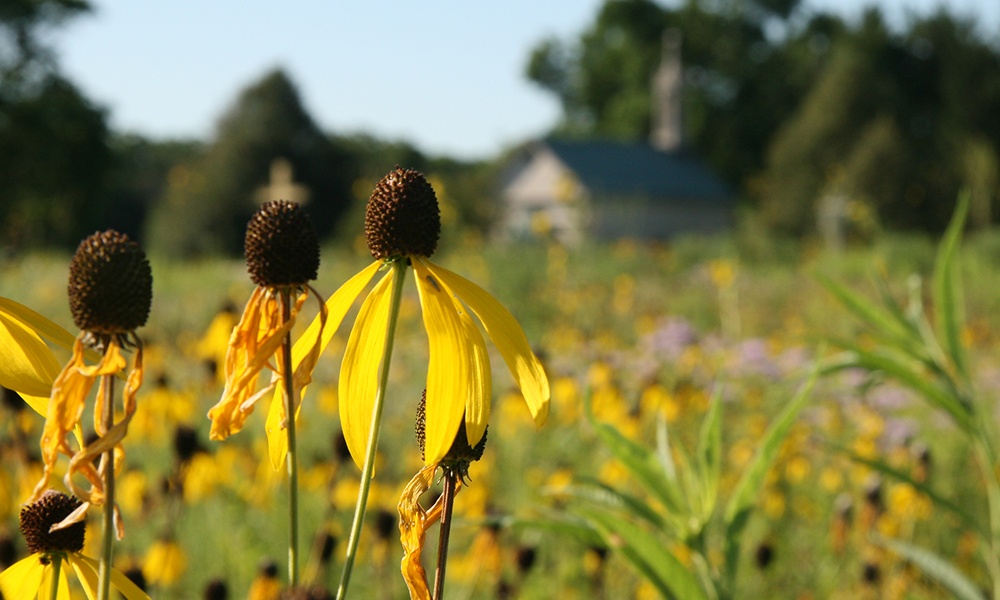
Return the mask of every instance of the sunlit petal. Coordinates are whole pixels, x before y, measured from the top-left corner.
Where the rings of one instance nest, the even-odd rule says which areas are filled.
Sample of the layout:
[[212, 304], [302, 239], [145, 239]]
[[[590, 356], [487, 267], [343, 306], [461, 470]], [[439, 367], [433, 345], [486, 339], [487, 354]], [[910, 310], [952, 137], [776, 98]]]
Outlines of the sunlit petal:
[[77, 579], [89, 600], [94, 600], [98, 597], [99, 581], [99, 565], [97, 562], [77, 554], [69, 554], [68, 560], [77, 576]]
[[536, 425], [541, 426], [547, 419], [550, 395], [548, 379], [540, 362], [534, 354], [521, 327], [511, 313], [490, 294], [474, 283], [442, 267], [426, 261], [428, 269], [448, 286], [476, 315], [482, 323], [488, 335], [499, 351], [521, 391]]
[[379, 370], [385, 345], [390, 301], [390, 290], [395, 271], [391, 271], [377, 284], [362, 304], [347, 343], [341, 367], [338, 388], [341, 425], [348, 448], [357, 465], [362, 468], [369, 437], [375, 398], [378, 388]]
[[[326, 301], [327, 314], [326, 319], [326, 324], [322, 329], [320, 352], [324, 350], [335, 334], [347, 313], [378, 270], [382, 266], [382, 262], [374, 262], [347, 281]], [[311, 342], [321, 329], [319, 316], [317, 316], [293, 346], [293, 365], [297, 365], [310, 350]]]
[[9, 299], [0, 297], [0, 314], [6, 313], [25, 324], [44, 338], [68, 350], [72, 349], [75, 337], [72, 333], [28, 307]]
[[9, 567], [0, 574], [0, 592], [5, 599], [34, 599], [42, 583], [43, 576], [46, 566], [42, 564], [37, 554], [32, 554]]
[[[443, 458], [453, 443], [465, 413], [467, 401], [481, 410], [487, 390], [482, 385], [488, 380], [475, 371], [486, 351], [478, 351], [470, 335], [471, 323], [464, 324], [452, 292], [429, 271], [421, 260], [415, 259], [413, 265], [429, 346], [429, 363], [426, 387], [425, 464], [435, 464]], [[476, 414], [477, 421], [482, 414]]]
[[[127, 600], [149, 600], [149, 596], [144, 592], [122, 572], [113, 568], [111, 571], [111, 580], [112, 586], [118, 590]], [[81, 575], [81, 583], [83, 583], [83, 573], [89, 573], [87, 576], [93, 575], [94, 589], [96, 595], [97, 581], [97, 575], [99, 571], [99, 562], [83, 555], [77, 554], [70, 556], [70, 560], [78, 574]], [[90, 585], [89, 578], [87, 585]]]
[[52, 352], [35, 331], [19, 320], [0, 311], [0, 385], [12, 390], [34, 396], [48, 396], [52, 383], [60, 370], [60, 366]]

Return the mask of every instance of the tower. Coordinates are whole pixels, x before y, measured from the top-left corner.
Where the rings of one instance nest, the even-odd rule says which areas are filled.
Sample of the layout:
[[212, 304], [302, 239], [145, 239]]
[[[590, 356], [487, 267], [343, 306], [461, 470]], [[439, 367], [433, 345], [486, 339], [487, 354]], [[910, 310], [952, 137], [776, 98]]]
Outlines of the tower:
[[667, 152], [679, 149], [683, 140], [681, 97], [683, 78], [681, 59], [681, 34], [679, 30], [671, 28], [663, 33], [661, 61], [653, 76], [651, 100], [652, 99], [650, 143], [656, 149]]

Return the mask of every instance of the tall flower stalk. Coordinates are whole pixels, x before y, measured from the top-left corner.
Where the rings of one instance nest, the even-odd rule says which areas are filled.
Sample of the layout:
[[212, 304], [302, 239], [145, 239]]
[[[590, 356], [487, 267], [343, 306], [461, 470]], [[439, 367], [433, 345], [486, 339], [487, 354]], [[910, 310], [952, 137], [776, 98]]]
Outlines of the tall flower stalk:
[[[346, 597], [363, 524], [370, 489], [404, 277], [412, 267], [429, 344], [429, 361], [426, 384], [426, 465], [436, 465], [445, 456], [463, 424], [468, 443], [474, 447], [484, 435], [491, 405], [491, 369], [484, 338], [473, 319], [474, 314], [501, 354], [522, 394], [537, 426], [543, 424], [548, 414], [549, 388], [545, 373], [516, 320], [495, 298], [474, 283], [431, 262], [441, 230], [439, 205], [433, 189], [420, 172], [396, 167], [376, 184], [365, 210], [365, 238], [375, 262], [347, 281], [327, 302], [328, 315], [325, 333], [319, 334], [320, 322], [314, 322], [303, 336], [320, 336], [322, 348], [329, 343], [344, 317], [378, 272], [386, 273], [365, 298], [351, 330], [341, 367], [338, 388], [340, 419], [348, 449], [362, 473], [356, 509], [337, 598]], [[293, 361], [306, 354], [297, 342]]]
[[[88, 236], [81, 242], [71, 261], [68, 289], [69, 302], [74, 321], [81, 331], [74, 344], [72, 357], [53, 382], [41, 440], [43, 474], [29, 502], [39, 502], [47, 491], [50, 478], [60, 454], [70, 457], [64, 484], [84, 502], [53, 528], [68, 527], [84, 520], [89, 505], [103, 506], [102, 546], [97, 597], [102, 600], [109, 598], [112, 579], [113, 540], [124, 536], [124, 530], [115, 501], [115, 478], [124, 465], [123, 440], [136, 409], [136, 395], [143, 378], [142, 345], [134, 330], [146, 323], [152, 299], [152, 276], [149, 263], [140, 246], [114, 229]], [[79, 440], [79, 427], [86, 400], [94, 384], [100, 382], [94, 409], [94, 428], [98, 438], [85, 446]], [[121, 352], [135, 348], [134, 368], [127, 374], [123, 394], [123, 418], [115, 422], [114, 379], [128, 364]], [[89, 346], [101, 356], [97, 365], [86, 366], [85, 355]], [[74, 450], [70, 443], [70, 432], [75, 433], [81, 448]], [[85, 489], [74, 478], [81, 475], [91, 486]]]
[[[247, 226], [245, 245], [248, 274], [257, 286], [231, 336], [225, 362], [225, 387], [222, 398], [207, 414], [212, 421], [210, 439], [221, 440], [241, 430], [258, 400], [269, 393], [274, 393], [265, 426], [268, 440], [270, 462], [277, 471], [284, 462], [288, 475], [288, 578], [291, 589], [299, 585], [299, 551], [298, 476], [296, 421], [301, 405], [301, 397], [308, 384], [320, 350], [319, 342], [326, 318], [326, 309], [320, 296], [308, 283], [316, 278], [319, 265], [319, 244], [311, 220], [297, 203], [279, 200], [265, 203], [253, 216]], [[293, 352], [291, 330], [304, 303], [310, 293], [320, 301], [320, 312], [313, 332], [301, 338], [300, 355]], [[258, 391], [258, 378], [265, 367], [273, 371], [273, 376], [269, 384]]]

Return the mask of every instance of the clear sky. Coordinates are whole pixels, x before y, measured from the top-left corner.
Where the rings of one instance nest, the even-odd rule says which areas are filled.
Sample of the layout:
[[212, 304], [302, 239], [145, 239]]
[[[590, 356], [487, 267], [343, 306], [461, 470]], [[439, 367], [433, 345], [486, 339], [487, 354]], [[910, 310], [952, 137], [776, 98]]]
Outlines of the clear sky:
[[[529, 82], [523, 74], [531, 47], [549, 35], [565, 39], [579, 33], [592, 22], [603, 0], [412, 1], [278, 0], [92, 0], [94, 12], [66, 23], [50, 35], [64, 73], [94, 101], [109, 111], [112, 128], [158, 138], [210, 138], [216, 122], [244, 88], [275, 67], [283, 67], [297, 86], [306, 108], [324, 131], [345, 134], [365, 131], [386, 139], [407, 140], [425, 152], [465, 158], [484, 158], [549, 129], [560, 116], [557, 100]], [[976, 18], [993, 39], [1000, 38], [1000, 0], [879, 0], [889, 19], [902, 23], [907, 13], [926, 14], [941, 4], [957, 14]], [[805, 0], [808, 6], [824, 7], [852, 18], [875, 0]]]

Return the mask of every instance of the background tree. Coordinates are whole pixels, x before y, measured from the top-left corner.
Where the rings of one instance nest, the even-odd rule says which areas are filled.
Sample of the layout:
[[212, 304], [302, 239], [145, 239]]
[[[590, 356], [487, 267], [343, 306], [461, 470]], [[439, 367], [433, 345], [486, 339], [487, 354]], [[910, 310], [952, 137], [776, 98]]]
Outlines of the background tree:
[[11, 0], [0, 3], [0, 186], [4, 190], [0, 206], [0, 238], [9, 252], [25, 246], [58, 245], [71, 248], [97, 225], [92, 217], [103, 200], [104, 184], [113, 159], [107, 144], [108, 132], [104, 113], [83, 97], [73, 84], [60, 76], [52, 51], [42, 42], [40, 31], [59, 25], [66, 20], [89, 10], [88, 3], [78, 0]]
[[[168, 186], [164, 198], [150, 215], [148, 233], [153, 251], [182, 256], [221, 252], [232, 255], [241, 254], [246, 222], [260, 203], [259, 192], [268, 184], [272, 161], [285, 158], [290, 164], [295, 182], [309, 188], [308, 210], [321, 238], [329, 235], [352, 202], [351, 187], [357, 172], [357, 162], [346, 152], [334, 144], [315, 124], [304, 108], [294, 85], [282, 70], [274, 70], [242, 92], [234, 105], [220, 120], [215, 139], [201, 159], [192, 164], [180, 166], [185, 175]], [[187, 224], [178, 230], [177, 223]]]

